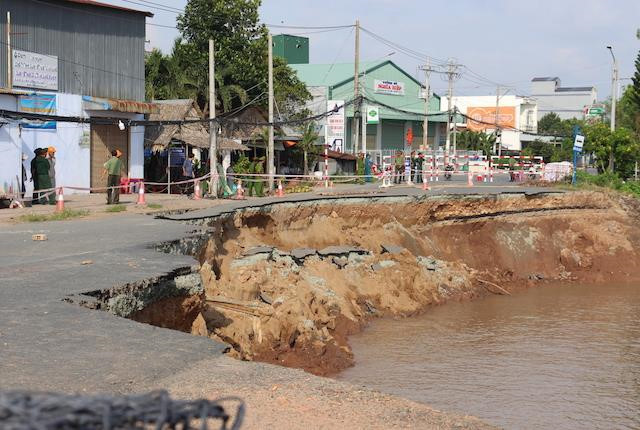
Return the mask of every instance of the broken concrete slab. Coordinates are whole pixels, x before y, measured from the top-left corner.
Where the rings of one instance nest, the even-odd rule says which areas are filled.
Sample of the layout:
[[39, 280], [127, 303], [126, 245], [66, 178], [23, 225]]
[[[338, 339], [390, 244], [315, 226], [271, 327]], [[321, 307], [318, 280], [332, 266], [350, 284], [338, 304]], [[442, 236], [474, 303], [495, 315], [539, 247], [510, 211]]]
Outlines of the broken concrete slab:
[[392, 267], [398, 264], [394, 261], [390, 260], [382, 260], [377, 263], [372, 265], [372, 270], [377, 271]]
[[230, 266], [232, 269], [235, 268], [245, 267], [254, 265], [262, 261], [267, 261], [269, 258], [269, 254], [256, 254], [254, 255], [248, 256], [238, 259], [233, 260]]
[[274, 247], [264, 245], [260, 245], [262, 246], [253, 247], [243, 253], [243, 256], [251, 256], [261, 254], [270, 254], [274, 251]]
[[427, 257], [419, 256], [417, 258], [416, 256], [417, 263], [425, 268], [430, 271], [434, 271], [437, 270], [439, 265], [437, 260], [431, 257]]
[[333, 256], [347, 256], [351, 253], [362, 254], [367, 254], [368, 251], [360, 248], [346, 245], [340, 245], [336, 246], [329, 246], [322, 249], [318, 251], [319, 255], [324, 257]]
[[349, 262], [348, 258], [343, 256], [341, 257], [334, 256], [333, 258], [332, 256], [332, 261], [338, 268], [343, 269]]
[[290, 254], [294, 259], [299, 261], [303, 260], [308, 257], [313, 256], [317, 254], [317, 252], [315, 249], [307, 248], [296, 248], [291, 251]]
[[383, 254], [387, 253], [388, 254], [400, 254], [406, 249], [404, 248], [396, 245], [386, 244], [381, 244], [382, 252]]

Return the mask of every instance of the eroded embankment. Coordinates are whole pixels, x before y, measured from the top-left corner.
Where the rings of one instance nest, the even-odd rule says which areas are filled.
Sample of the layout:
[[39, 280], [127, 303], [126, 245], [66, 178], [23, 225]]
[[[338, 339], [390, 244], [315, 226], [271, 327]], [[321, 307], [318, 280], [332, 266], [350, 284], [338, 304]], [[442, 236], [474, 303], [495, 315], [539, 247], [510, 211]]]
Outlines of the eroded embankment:
[[135, 320], [185, 330], [229, 343], [231, 355], [244, 359], [264, 361], [301, 368], [317, 374], [332, 374], [354, 363], [346, 336], [362, 328], [369, 318], [381, 316], [404, 316], [421, 312], [431, 305], [501, 293], [543, 282], [565, 281], [596, 282], [620, 282], [638, 279], [638, 230], [633, 227], [637, 210], [616, 199], [596, 193], [567, 193], [531, 197], [515, 195], [485, 197], [407, 198], [336, 201], [276, 205], [243, 211], [208, 221], [208, 240], [194, 239], [166, 246], [167, 250], [183, 247], [198, 256], [204, 292], [196, 303], [193, 297], [163, 299], [130, 316]]

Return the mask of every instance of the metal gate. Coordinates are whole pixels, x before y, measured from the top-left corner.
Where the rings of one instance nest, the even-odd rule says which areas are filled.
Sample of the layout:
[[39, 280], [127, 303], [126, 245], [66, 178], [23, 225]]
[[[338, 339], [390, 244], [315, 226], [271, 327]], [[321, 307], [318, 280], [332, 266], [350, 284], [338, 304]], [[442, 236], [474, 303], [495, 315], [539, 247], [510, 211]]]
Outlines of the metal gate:
[[104, 170], [104, 164], [111, 156], [111, 151], [116, 149], [120, 150], [123, 154], [121, 158], [124, 166], [124, 175], [128, 174], [129, 146], [129, 136], [127, 130], [121, 131], [116, 125], [97, 125], [91, 124], [91, 131], [90, 164], [90, 183], [92, 188], [106, 186], [106, 176], [103, 174]]

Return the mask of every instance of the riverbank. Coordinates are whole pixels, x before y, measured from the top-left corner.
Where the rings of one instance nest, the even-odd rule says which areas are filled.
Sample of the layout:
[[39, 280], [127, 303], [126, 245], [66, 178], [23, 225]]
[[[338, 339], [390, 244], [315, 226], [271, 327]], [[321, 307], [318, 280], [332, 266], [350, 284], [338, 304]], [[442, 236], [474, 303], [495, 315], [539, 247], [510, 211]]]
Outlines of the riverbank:
[[300, 368], [318, 375], [332, 375], [354, 364], [348, 336], [361, 330], [371, 318], [411, 316], [450, 301], [470, 300], [553, 282], [627, 282], [638, 279], [638, 256], [639, 233], [632, 227], [638, 213], [635, 201], [601, 193], [569, 193], [534, 196], [514, 195], [432, 198], [382, 198], [272, 205], [238, 211], [212, 219], [201, 220], [206, 229], [194, 247], [194, 239], [166, 245], [165, 250], [182, 253], [187, 248], [199, 259], [202, 294], [162, 299], [129, 316], [135, 320], [205, 336], [230, 344], [228, 352], [233, 357]]

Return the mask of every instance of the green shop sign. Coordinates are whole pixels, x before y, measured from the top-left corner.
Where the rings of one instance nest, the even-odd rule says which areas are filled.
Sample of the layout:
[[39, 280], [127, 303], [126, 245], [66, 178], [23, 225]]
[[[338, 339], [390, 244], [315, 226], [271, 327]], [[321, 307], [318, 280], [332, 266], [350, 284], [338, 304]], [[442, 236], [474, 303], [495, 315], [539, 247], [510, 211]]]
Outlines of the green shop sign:
[[378, 124], [379, 122], [379, 107], [377, 106], [367, 106], [366, 110], [367, 116], [366, 115], [367, 120], [367, 124]]

